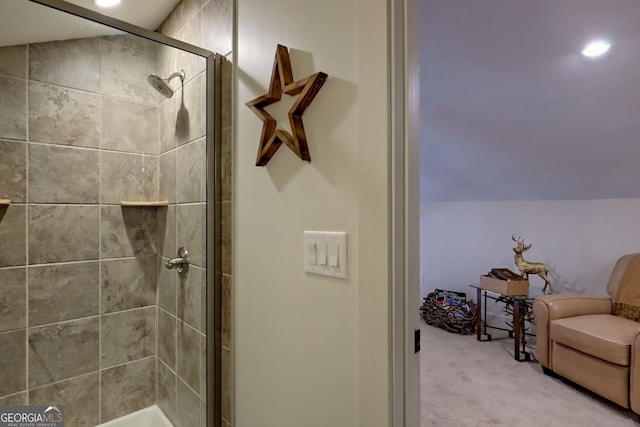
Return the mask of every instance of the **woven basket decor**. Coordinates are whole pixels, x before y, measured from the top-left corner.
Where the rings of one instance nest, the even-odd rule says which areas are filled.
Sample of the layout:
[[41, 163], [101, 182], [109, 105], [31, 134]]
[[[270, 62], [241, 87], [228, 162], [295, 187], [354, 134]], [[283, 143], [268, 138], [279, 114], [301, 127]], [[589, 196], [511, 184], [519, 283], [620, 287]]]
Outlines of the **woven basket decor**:
[[437, 296], [441, 291], [436, 289], [425, 298], [420, 310], [420, 317], [425, 320], [427, 324], [458, 334], [468, 335], [475, 332], [476, 322], [477, 307], [475, 303], [471, 301], [465, 303], [465, 305], [443, 305], [439, 304]]

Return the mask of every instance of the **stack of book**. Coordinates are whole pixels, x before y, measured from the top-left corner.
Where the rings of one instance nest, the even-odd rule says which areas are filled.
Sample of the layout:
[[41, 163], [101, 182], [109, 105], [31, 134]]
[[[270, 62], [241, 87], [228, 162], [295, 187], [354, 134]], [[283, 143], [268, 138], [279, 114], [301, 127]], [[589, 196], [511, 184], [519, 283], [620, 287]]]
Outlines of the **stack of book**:
[[501, 280], [525, 280], [524, 277], [514, 272], [507, 268], [492, 268], [489, 274]]
[[462, 308], [468, 311], [469, 310], [469, 306], [466, 299], [466, 293], [462, 292], [451, 291], [445, 290], [440, 290], [438, 289], [435, 291], [437, 304], [443, 307], [453, 306]]

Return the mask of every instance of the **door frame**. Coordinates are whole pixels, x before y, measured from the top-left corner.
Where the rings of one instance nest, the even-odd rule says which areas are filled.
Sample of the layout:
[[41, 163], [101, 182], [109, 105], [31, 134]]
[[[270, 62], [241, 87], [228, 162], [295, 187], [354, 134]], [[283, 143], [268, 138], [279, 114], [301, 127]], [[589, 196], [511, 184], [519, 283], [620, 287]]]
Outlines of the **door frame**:
[[419, 331], [419, 232], [419, 140], [419, 53], [418, 16], [419, 0], [390, 0], [390, 133], [390, 193], [389, 210], [391, 242], [390, 267], [391, 356], [391, 381], [392, 395], [391, 426], [418, 427], [420, 422], [420, 359], [416, 347]]

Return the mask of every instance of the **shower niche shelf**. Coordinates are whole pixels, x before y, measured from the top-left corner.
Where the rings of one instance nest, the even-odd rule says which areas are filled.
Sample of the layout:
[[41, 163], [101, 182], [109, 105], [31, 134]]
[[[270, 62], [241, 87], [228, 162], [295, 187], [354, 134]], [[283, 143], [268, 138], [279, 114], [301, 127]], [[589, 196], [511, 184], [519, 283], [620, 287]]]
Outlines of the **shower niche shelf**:
[[169, 201], [121, 201], [121, 203], [120, 203], [122, 207], [165, 207], [169, 205]]
[[10, 199], [0, 199], [0, 206], [6, 206], [10, 205], [11, 202]]

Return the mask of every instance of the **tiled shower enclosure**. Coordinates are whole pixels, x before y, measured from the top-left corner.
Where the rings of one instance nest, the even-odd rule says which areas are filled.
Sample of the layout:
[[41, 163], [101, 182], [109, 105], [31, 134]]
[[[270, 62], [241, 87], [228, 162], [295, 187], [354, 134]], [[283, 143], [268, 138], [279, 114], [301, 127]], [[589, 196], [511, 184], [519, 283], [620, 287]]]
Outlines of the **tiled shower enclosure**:
[[[178, 427], [205, 425], [206, 371], [206, 192], [205, 59], [131, 35], [106, 36], [0, 47], [0, 200], [0, 258], [0, 405], [65, 405], [65, 427], [93, 426], [155, 404]], [[176, 92], [169, 100], [158, 94], [146, 81], [149, 74], [166, 76], [183, 68], [187, 74], [183, 86], [177, 78], [170, 83]], [[185, 276], [164, 267], [165, 261], [176, 256], [179, 245], [188, 248], [191, 264]], [[167, 207], [121, 206], [121, 201], [168, 201]]]

